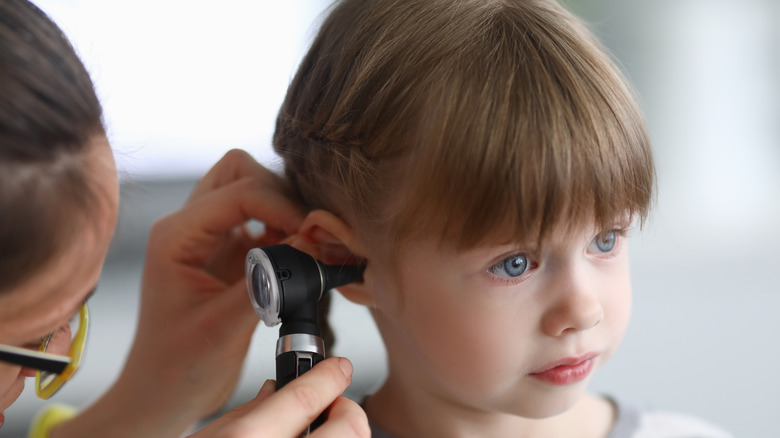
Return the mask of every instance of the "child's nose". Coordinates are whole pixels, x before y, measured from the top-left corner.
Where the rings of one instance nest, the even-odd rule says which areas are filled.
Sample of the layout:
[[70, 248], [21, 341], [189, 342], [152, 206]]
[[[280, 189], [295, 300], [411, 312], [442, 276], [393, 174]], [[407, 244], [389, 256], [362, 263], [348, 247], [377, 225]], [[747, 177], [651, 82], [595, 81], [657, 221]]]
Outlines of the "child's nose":
[[542, 324], [544, 332], [551, 336], [561, 336], [566, 334], [590, 329], [598, 325], [604, 317], [604, 310], [600, 300], [585, 280], [572, 276], [570, 280], [564, 282], [563, 289], [556, 294], [557, 298], [543, 316]]

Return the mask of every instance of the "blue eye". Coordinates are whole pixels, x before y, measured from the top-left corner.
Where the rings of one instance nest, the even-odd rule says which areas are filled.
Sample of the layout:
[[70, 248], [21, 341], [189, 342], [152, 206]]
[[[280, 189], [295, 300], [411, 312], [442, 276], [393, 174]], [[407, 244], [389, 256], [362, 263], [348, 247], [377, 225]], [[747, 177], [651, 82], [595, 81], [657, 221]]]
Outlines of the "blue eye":
[[511, 278], [518, 277], [527, 271], [529, 267], [529, 262], [527, 257], [521, 254], [509, 257], [492, 266], [489, 270], [489, 272], [500, 277]]
[[604, 253], [610, 252], [615, 247], [617, 240], [617, 234], [614, 230], [600, 233], [594, 238], [590, 245], [589, 249]]

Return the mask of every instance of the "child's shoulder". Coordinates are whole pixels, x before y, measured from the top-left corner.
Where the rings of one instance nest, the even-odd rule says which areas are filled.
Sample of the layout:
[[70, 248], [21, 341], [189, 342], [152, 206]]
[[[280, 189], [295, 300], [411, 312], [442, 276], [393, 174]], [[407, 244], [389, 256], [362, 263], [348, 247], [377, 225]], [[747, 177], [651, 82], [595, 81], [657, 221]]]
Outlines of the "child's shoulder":
[[652, 408], [642, 409], [635, 405], [621, 400], [609, 399], [615, 405], [617, 412], [617, 420], [608, 438], [733, 438], [732, 435], [713, 425], [703, 420], [693, 416], [677, 412]]

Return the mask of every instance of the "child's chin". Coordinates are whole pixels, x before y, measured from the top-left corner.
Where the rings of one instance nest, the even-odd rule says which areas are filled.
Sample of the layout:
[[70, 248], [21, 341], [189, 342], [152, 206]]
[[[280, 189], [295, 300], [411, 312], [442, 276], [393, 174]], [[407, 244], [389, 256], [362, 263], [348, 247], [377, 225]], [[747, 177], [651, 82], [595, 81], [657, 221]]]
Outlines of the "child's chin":
[[582, 400], [584, 393], [582, 389], [569, 388], [571, 391], [553, 391], [552, 393], [537, 397], [530, 397], [527, 402], [521, 404], [512, 409], [512, 413], [518, 416], [530, 419], [542, 419], [554, 417], [562, 414], [573, 408], [578, 402]]

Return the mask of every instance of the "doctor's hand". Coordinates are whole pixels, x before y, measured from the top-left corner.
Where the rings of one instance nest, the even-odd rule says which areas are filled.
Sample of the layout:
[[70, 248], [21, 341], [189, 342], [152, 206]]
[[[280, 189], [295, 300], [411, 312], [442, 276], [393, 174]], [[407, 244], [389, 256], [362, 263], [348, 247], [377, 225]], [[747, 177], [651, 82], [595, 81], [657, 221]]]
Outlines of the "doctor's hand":
[[[275, 244], [298, 230], [303, 218], [303, 211], [284, 195], [280, 178], [258, 163], [245, 152], [235, 150], [227, 153], [198, 183], [181, 209], [157, 221], [150, 232], [146, 251], [139, 322], [133, 345], [121, 375], [112, 388], [88, 410], [61, 427], [64, 432], [71, 428], [85, 434], [86, 430], [99, 431], [105, 436], [119, 437], [130, 436], [178, 437], [203, 418], [215, 412], [228, 400], [237, 382], [258, 318], [251, 306], [244, 281], [244, 259], [248, 250], [256, 246]], [[257, 237], [248, 233], [244, 226], [251, 218], [265, 223], [265, 233]], [[69, 436], [93, 436], [74, 433]]]
[[254, 399], [228, 412], [191, 437], [194, 438], [217, 438], [221, 437], [244, 438], [290, 438], [300, 436], [301, 432], [325, 410], [327, 420], [308, 436], [315, 438], [337, 438], [370, 437], [370, 431], [365, 413], [355, 402], [339, 396], [350, 384], [352, 373], [352, 367], [348, 360], [343, 358], [329, 358], [319, 363], [310, 371], [289, 383], [279, 391], [274, 392], [275, 383], [268, 380]]

